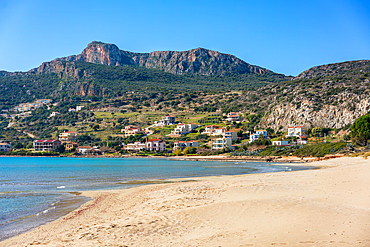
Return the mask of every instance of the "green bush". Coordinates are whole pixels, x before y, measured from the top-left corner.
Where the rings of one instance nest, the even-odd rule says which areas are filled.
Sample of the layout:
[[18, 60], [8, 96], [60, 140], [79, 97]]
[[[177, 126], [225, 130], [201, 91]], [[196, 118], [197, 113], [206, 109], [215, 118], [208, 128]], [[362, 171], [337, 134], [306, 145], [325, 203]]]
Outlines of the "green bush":
[[298, 156], [309, 156], [311, 155], [317, 157], [322, 157], [327, 154], [331, 154], [336, 153], [343, 149], [347, 144], [346, 142], [339, 142], [335, 143], [325, 143], [308, 145], [294, 152], [293, 155]]

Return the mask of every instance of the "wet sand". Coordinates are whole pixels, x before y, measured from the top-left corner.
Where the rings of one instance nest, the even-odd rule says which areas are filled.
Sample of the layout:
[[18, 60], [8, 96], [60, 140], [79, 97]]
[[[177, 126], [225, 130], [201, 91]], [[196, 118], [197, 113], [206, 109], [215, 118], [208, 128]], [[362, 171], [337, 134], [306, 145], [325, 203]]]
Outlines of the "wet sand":
[[277, 173], [195, 178], [187, 182], [175, 183], [155, 184], [122, 190], [83, 192], [84, 196], [90, 196], [94, 199], [63, 218], [11, 239], [1, 242], [0, 246], [179, 246], [355, 246], [370, 246], [370, 160], [347, 157], [309, 163], [310, 166], [316, 165], [323, 169]]

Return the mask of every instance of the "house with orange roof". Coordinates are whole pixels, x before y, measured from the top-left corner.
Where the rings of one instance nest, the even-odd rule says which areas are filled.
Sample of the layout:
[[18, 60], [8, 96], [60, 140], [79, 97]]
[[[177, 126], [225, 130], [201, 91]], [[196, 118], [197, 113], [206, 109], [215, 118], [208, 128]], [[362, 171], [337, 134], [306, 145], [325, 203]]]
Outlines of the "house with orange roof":
[[238, 113], [236, 112], [229, 112], [227, 116], [226, 121], [232, 122], [235, 121], [240, 121], [240, 118]]
[[142, 133], [142, 131], [140, 127], [133, 126], [129, 125], [130, 126], [126, 126], [125, 129], [124, 129], [120, 131], [125, 133], [125, 137], [137, 135], [136, 134]]
[[221, 135], [226, 131], [226, 129], [220, 126], [216, 125], [208, 125], [207, 127], [206, 125], [204, 132], [203, 130], [202, 134], [206, 134], [210, 136], [214, 136]]
[[59, 140], [37, 140], [33, 142], [33, 147], [35, 151], [54, 151], [56, 147], [57, 147], [61, 145], [61, 141]]
[[63, 142], [73, 142], [77, 141], [77, 138], [79, 134], [77, 133], [79, 132], [71, 131], [66, 131], [64, 132], [59, 134], [59, 140]]
[[159, 139], [150, 139], [146, 141], [145, 145], [145, 149], [148, 151], [165, 151], [166, 149], [166, 144], [163, 140]]

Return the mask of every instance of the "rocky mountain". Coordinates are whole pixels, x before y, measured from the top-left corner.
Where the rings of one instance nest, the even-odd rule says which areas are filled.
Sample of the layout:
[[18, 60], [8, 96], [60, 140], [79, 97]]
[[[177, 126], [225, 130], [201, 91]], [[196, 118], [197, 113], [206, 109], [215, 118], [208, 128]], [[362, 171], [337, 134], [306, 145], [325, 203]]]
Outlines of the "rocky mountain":
[[260, 124], [265, 127], [270, 126], [277, 130], [281, 126], [287, 126], [297, 124], [309, 127], [319, 127], [342, 128], [353, 123], [356, 118], [369, 112], [370, 110], [370, 60], [361, 60], [325, 65], [314, 67], [300, 74], [292, 80], [278, 84], [268, 85], [257, 90], [256, 94], [261, 96], [260, 102], [265, 102], [266, 112]]
[[277, 81], [287, 80], [289, 77], [249, 64], [233, 56], [200, 48], [188, 51], [160, 51], [148, 53], [136, 53], [120, 50], [116, 45], [97, 42], [92, 42], [83, 50], [81, 54], [55, 59], [49, 62], [44, 62], [38, 67], [26, 72], [12, 72], [0, 71], [0, 108], [7, 108], [11, 105], [30, 101], [35, 98], [46, 97], [58, 98], [62, 96], [69, 97], [74, 95], [86, 97], [90, 96], [111, 97], [126, 90], [142, 90], [161, 91], [182, 90], [209, 91], [242, 90], [259, 87]]
[[[137, 66], [158, 69], [170, 73], [178, 75], [201, 75], [212, 76], [219, 75], [223, 76], [248, 73], [255, 74], [272, 74], [272, 71], [257, 66], [251, 65], [232, 55], [222, 53], [201, 48], [194, 49], [187, 51], [156, 51], [149, 53], [136, 53], [120, 50], [116, 45], [93, 41], [78, 55], [74, 55], [62, 58], [58, 58], [51, 62], [57, 65], [57, 61], [81, 61], [113, 66]], [[35, 71], [43, 72], [45, 66], [41, 66]]]
[[30, 102], [36, 98], [48, 97], [58, 100], [76, 96], [86, 98], [94, 96], [106, 100], [113, 100], [129, 91], [139, 91], [150, 96], [154, 93], [166, 94], [190, 91], [220, 93], [227, 91], [242, 91], [243, 93], [225, 101], [204, 102], [196, 103], [203, 109], [217, 109], [224, 112], [231, 111], [248, 112], [257, 117], [253, 117], [253, 121], [259, 121], [260, 127], [285, 128], [290, 125], [298, 124], [310, 127], [321, 127], [342, 128], [353, 123], [356, 118], [370, 111], [370, 60], [353, 61], [317, 66], [303, 72], [296, 77], [288, 77], [257, 66], [251, 65], [234, 56], [200, 48], [187, 51], [160, 51], [148, 53], [135, 53], [121, 50], [115, 45], [92, 41], [80, 54], [55, 59], [27, 72], [12, 72], [0, 71], [0, 109], [6, 109], [23, 102]]

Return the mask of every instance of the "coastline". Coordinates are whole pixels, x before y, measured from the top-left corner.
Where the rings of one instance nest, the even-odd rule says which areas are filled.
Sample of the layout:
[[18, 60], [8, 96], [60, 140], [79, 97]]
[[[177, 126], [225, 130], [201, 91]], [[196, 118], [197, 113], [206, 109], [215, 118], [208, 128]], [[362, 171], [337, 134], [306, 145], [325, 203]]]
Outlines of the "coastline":
[[242, 161], [247, 162], [268, 162], [291, 163], [301, 163], [314, 162], [344, 157], [344, 154], [334, 154], [332, 155], [327, 155], [324, 157], [308, 157], [286, 156], [231, 156], [224, 155], [210, 156], [154, 156], [150, 155], [146, 156], [124, 155], [119, 156], [111, 155], [73, 155], [69, 156], [65, 155], [53, 156], [36, 156], [8, 155], [4, 155], [0, 156], [1, 157], [44, 157], [67, 158], [155, 158], [177, 160], [183, 160], [206, 161], [215, 161], [238, 162]]
[[85, 246], [116, 245], [151, 246], [155, 245], [168, 246], [237, 246], [241, 244], [260, 245], [328, 245], [348, 245], [365, 246], [369, 244], [370, 228], [370, 197], [367, 188], [369, 187], [370, 161], [359, 158], [345, 158], [314, 162], [308, 165], [326, 169], [318, 169], [290, 172], [211, 177], [197, 177], [186, 183], [175, 183], [184, 179], [174, 179], [168, 180], [174, 183], [155, 184], [120, 190], [82, 192], [83, 196], [95, 198], [76, 210], [58, 220], [13, 238], [0, 242], [0, 246], [24, 246], [30, 244], [45, 244], [49, 246]]

